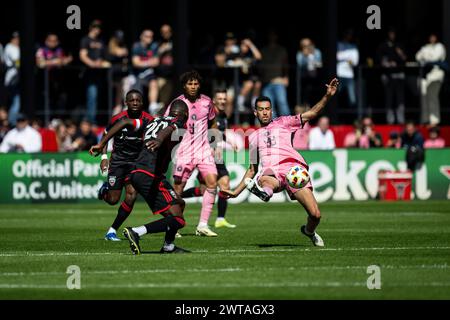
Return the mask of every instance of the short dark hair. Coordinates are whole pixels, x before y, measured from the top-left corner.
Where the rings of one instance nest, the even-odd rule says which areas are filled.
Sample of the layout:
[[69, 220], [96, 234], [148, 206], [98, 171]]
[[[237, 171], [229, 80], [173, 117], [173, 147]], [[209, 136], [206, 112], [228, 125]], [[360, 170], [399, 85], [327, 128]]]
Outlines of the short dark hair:
[[255, 101], [254, 108], [255, 109], [257, 108], [257, 104], [260, 102], [269, 102], [272, 107], [272, 103], [270, 98], [266, 96], [262, 96], [258, 97]]
[[187, 82], [192, 80], [196, 80], [200, 83], [202, 83], [202, 79], [203, 80], [200, 74], [195, 70], [191, 70], [182, 74], [180, 77], [180, 81], [183, 87]]
[[129, 95], [134, 94], [138, 94], [142, 99], [143, 97], [142, 92], [136, 89], [132, 89], [128, 91], [125, 96], [125, 100], [127, 100], [129, 96]]
[[180, 99], [176, 99], [178, 100], [173, 101], [171, 105], [170, 104], [170, 109], [169, 114], [170, 112], [171, 111], [180, 110], [184, 112], [188, 112], [188, 107], [186, 103], [182, 100]]
[[227, 90], [223, 88], [219, 88], [221, 89], [216, 89], [214, 92], [214, 96], [219, 93], [223, 93], [227, 94]]

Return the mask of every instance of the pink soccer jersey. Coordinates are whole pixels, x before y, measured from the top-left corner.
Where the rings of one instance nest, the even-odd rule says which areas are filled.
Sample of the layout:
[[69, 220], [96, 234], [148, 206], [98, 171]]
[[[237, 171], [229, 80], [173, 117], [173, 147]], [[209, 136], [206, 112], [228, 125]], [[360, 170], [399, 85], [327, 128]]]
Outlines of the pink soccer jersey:
[[[174, 100], [180, 99], [184, 101], [187, 105], [189, 109], [189, 118], [186, 124], [187, 129], [183, 136], [182, 141], [177, 152], [177, 161], [184, 159], [184, 161], [191, 162], [192, 159], [201, 160], [210, 155], [212, 151], [208, 139], [208, 121], [212, 120], [216, 117], [214, 106], [212, 101], [209, 97], [202, 95], [194, 102], [189, 101], [184, 95], [181, 95]], [[165, 115], [168, 115], [170, 108], [167, 108]]]
[[268, 125], [258, 129], [250, 135], [249, 139], [250, 147], [251, 160], [255, 162], [256, 149], [259, 156], [259, 161], [263, 171], [269, 169], [278, 167], [282, 164], [287, 162], [300, 163], [306, 166], [306, 163], [304, 159], [294, 148], [292, 144], [292, 134], [298, 130], [303, 128], [303, 125], [300, 114], [295, 116], [283, 116], [275, 119]]

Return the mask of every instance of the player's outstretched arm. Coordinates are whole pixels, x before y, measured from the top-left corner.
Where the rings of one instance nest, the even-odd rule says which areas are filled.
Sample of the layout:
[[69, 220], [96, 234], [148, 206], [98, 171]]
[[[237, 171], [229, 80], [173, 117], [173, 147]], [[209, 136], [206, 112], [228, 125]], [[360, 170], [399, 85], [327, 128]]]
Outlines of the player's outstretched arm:
[[317, 117], [322, 110], [326, 105], [331, 98], [336, 94], [339, 84], [338, 78], [334, 78], [330, 83], [326, 85], [327, 89], [326, 93], [319, 102], [314, 105], [310, 110], [306, 112], [301, 115], [302, 117], [303, 122], [309, 121]]
[[130, 119], [123, 119], [115, 124], [109, 131], [105, 136], [104, 134], [101, 140], [98, 144], [91, 147], [89, 151], [90, 154], [94, 156], [98, 156], [103, 150], [107, 144], [109, 140], [113, 137], [126, 126], [133, 126], [136, 120]]
[[248, 177], [252, 179], [256, 175], [258, 166], [257, 164], [251, 164], [249, 168], [246, 172], [243, 178], [237, 187], [233, 190], [221, 190], [223, 194], [227, 195], [230, 198], [234, 198], [240, 195], [241, 192], [246, 188], [245, 181]]

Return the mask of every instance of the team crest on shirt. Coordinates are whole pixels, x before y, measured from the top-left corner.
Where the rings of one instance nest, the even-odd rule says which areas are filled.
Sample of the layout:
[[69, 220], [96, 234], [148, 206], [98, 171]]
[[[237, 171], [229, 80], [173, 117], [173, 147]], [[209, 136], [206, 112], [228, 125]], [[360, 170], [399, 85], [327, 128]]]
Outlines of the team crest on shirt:
[[178, 198], [177, 197], [176, 193], [172, 190], [169, 190], [170, 195], [174, 198]]
[[181, 167], [183, 166], [178, 166], [177, 169], [178, 172], [181, 172], [183, 168]]
[[109, 182], [110, 186], [114, 186], [116, 182], [116, 176], [110, 176], [108, 179], [108, 184]]

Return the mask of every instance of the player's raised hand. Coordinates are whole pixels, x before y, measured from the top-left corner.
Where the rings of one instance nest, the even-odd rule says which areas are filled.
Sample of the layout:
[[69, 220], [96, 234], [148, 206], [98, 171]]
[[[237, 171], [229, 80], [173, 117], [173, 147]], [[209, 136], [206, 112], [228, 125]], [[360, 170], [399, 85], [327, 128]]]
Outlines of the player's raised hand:
[[334, 78], [330, 83], [326, 85], [327, 89], [326, 95], [329, 97], [331, 97], [335, 95], [337, 91], [339, 84], [339, 80], [336, 78]]
[[104, 146], [100, 145], [102, 144], [98, 144], [93, 146], [92, 146], [89, 151], [90, 155], [97, 157], [102, 151]]

